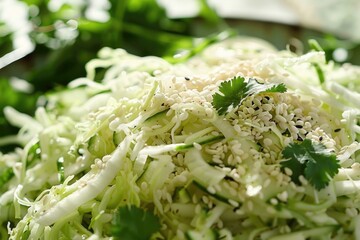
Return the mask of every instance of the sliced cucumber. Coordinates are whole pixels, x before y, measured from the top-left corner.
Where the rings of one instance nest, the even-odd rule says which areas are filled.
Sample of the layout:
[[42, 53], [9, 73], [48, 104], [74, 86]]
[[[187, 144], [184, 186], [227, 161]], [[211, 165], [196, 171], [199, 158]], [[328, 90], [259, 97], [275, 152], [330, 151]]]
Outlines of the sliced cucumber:
[[212, 166], [205, 161], [202, 156], [200, 151], [194, 148], [188, 151], [185, 155], [185, 164], [189, 170], [194, 180], [194, 184], [207, 193], [217, 199], [228, 204], [240, 204], [240, 199], [235, 194], [231, 194], [230, 190], [226, 187], [228, 179], [225, 181], [226, 173]]
[[106, 155], [110, 154], [111, 152], [115, 150], [116, 146], [114, 144], [112, 135], [101, 131], [100, 131], [94, 135], [89, 139], [88, 144], [88, 148], [89, 152], [95, 156], [101, 158]]
[[201, 185], [210, 187], [215, 185], [219, 183], [226, 175], [226, 173], [208, 164], [203, 158], [200, 151], [194, 148], [193, 148], [186, 152], [184, 160], [185, 164], [189, 170], [196, 182], [199, 182]]
[[[218, 200], [227, 204], [230, 204], [229, 200], [232, 200], [238, 202], [241, 200], [239, 199], [237, 199], [233, 196], [227, 191], [223, 189], [220, 190], [222, 191], [216, 190], [218, 191], [209, 191], [209, 189], [206, 185], [206, 184], [198, 182], [199, 181], [193, 181], [194, 185], [198, 187], [200, 189], [205, 192], [209, 195]], [[240, 203], [239, 204], [240, 206]]]
[[270, 238], [269, 240], [280, 240], [297, 239], [301, 240], [306, 239], [331, 239], [331, 233], [337, 230], [340, 227], [337, 225], [329, 225], [331, 226], [316, 227], [312, 229], [304, 230], [300, 231], [296, 231], [289, 233], [276, 236]]
[[146, 124], [150, 124], [154, 123], [154, 122], [159, 120], [165, 116], [169, 109], [164, 109], [166, 110], [161, 111], [157, 113], [156, 113], [145, 120], [145, 122]]
[[156, 193], [156, 190], [161, 189], [164, 184], [168, 179], [170, 174], [174, 171], [175, 166], [172, 162], [171, 156], [163, 155], [156, 159], [155, 159], [149, 163], [149, 165], [143, 175], [138, 179], [137, 184], [140, 186], [145, 183], [146, 187], [141, 193], [145, 201], [153, 201], [154, 194]]
[[195, 143], [202, 145], [208, 144], [214, 142], [219, 141], [225, 138], [223, 135], [218, 135], [220, 136], [205, 136], [199, 139], [195, 142], [187, 144], [183, 144], [176, 147], [175, 150], [178, 151], [182, 151], [187, 150], [193, 148]]
[[113, 132], [113, 142], [115, 146], [117, 146], [122, 142], [126, 135], [125, 134], [122, 130], [121, 132]]
[[180, 187], [182, 188], [176, 188], [174, 194], [174, 201], [177, 202], [184, 204], [187, 203], [191, 202], [191, 196], [187, 189], [184, 187]]
[[219, 235], [218, 232], [212, 229], [208, 229], [202, 232], [194, 230], [190, 230], [185, 233], [186, 239], [191, 240], [214, 240], [218, 239]]

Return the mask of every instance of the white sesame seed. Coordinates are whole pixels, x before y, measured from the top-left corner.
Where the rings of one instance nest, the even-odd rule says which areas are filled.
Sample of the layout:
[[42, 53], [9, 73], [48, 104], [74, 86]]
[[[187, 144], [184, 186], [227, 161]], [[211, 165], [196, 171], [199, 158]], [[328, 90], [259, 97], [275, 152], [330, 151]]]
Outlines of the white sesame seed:
[[109, 113], [103, 112], [104, 113], [100, 113], [96, 118], [97, 120], [102, 121], [110, 115]]
[[195, 207], [195, 213], [198, 214], [201, 212], [201, 207], [198, 203]]
[[241, 132], [241, 129], [239, 125], [235, 125], [234, 128], [235, 131], [239, 133]]
[[104, 163], [108, 162], [109, 159], [110, 161], [111, 156], [109, 155], [105, 155], [102, 159], [102, 160]]
[[213, 114], [214, 113], [212, 109], [211, 108], [207, 108], [206, 107], [205, 112], [208, 117], [211, 117]]
[[95, 162], [96, 166], [100, 169], [102, 168], [102, 163], [104, 163], [100, 160], [102, 159], [96, 159]]
[[268, 104], [264, 104], [261, 106], [263, 110], [268, 111], [270, 111], [272, 109], [272, 105]]
[[273, 145], [271, 144], [273, 143], [272, 140], [270, 138], [266, 138], [262, 141], [264, 141], [264, 145], [267, 146]]
[[209, 202], [209, 198], [207, 196], [203, 196], [202, 199], [202, 201], [206, 204], [210, 203]]
[[286, 167], [284, 170], [287, 175], [290, 176], [293, 174], [293, 173], [291, 169]]
[[300, 181], [302, 185], [307, 185], [308, 183], [307, 179], [304, 179], [306, 178], [302, 175], [299, 176], [299, 181]]
[[212, 131], [211, 134], [214, 136], [219, 136], [220, 134], [220, 133], [216, 131]]
[[208, 188], [207, 186], [207, 191], [211, 194], [215, 194], [216, 192], [215, 188], [213, 186], [209, 186]]
[[140, 187], [141, 187], [142, 190], [146, 190], [148, 188], [148, 184], [146, 182], [142, 182]]
[[286, 123], [286, 118], [284, 118], [284, 117], [280, 115], [276, 115], [274, 119], [280, 122], [281, 123]]
[[231, 199], [228, 200], [228, 201], [232, 206], [237, 207], [239, 206], [239, 203]]
[[356, 162], [352, 164], [351, 167], [352, 169], [356, 170], [360, 170], [360, 163]]
[[288, 195], [287, 191], [283, 191], [282, 193], [277, 194], [277, 198], [282, 201], [284, 202], [287, 201]]
[[355, 208], [346, 208], [345, 211], [346, 215], [350, 216], [351, 217], [356, 217], [358, 214], [358, 210]]
[[272, 205], [277, 205], [278, 204], [278, 200], [276, 198], [272, 198], [271, 197], [270, 202]]
[[271, 180], [270, 179], [266, 179], [264, 182], [263, 186], [266, 188], [267, 187], [271, 184]]

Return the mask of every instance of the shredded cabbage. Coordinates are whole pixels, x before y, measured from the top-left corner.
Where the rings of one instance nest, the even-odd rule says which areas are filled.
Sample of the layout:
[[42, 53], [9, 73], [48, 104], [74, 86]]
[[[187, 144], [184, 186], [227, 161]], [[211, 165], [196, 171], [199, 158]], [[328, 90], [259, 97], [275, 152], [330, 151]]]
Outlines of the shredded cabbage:
[[[360, 68], [348, 64], [341, 66], [325, 61], [324, 53], [313, 51], [299, 56], [287, 51], [278, 51], [262, 40], [237, 37], [215, 44], [183, 63], [171, 64], [158, 57], [138, 57], [119, 49], [104, 48], [99, 53], [99, 57], [86, 64], [87, 77], [72, 81], [66, 89], [46, 95], [46, 105], [38, 108], [34, 117], [27, 116], [10, 107], [3, 109], [10, 123], [20, 128], [18, 135], [0, 139], [0, 144], [16, 143], [22, 146], [13, 152], [0, 154], [0, 171], [3, 176], [0, 183], [0, 235], [2, 239], [112, 239], [111, 230], [113, 215], [118, 207], [134, 205], [152, 211], [160, 220], [162, 228], [154, 237], [158, 239], [211, 239], [212, 233], [222, 239], [359, 239], [360, 182], [359, 143], [360, 131], [359, 120]], [[290, 180], [291, 172], [281, 170], [282, 150], [290, 144], [304, 139], [321, 143], [336, 156], [341, 167], [328, 186], [318, 191], [300, 176], [300, 186]], [[267, 83], [284, 83], [288, 90], [284, 93], [260, 94], [248, 96], [243, 102], [223, 116], [218, 114], [212, 105], [212, 98], [221, 83], [235, 76], [251, 77]], [[101, 82], [94, 81], [99, 67], [106, 72]], [[323, 73], [324, 81], [319, 80], [318, 69]]]

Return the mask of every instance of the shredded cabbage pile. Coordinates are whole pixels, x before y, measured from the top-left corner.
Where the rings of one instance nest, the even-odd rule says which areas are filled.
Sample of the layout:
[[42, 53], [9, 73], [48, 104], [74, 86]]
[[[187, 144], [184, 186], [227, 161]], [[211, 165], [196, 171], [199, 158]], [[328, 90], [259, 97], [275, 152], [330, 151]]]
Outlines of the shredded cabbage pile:
[[[112, 239], [113, 218], [118, 208], [124, 206], [136, 206], [153, 213], [160, 221], [161, 229], [152, 236], [156, 239], [360, 239], [360, 160], [359, 156], [360, 68], [347, 64], [341, 66], [326, 61], [323, 51], [312, 51], [300, 56], [288, 51], [278, 51], [262, 40], [236, 37], [213, 45], [184, 63], [171, 64], [158, 57], [137, 57], [121, 49], [102, 48], [98, 58], [86, 64], [87, 76], [70, 82], [67, 89], [50, 93], [41, 98], [34, 117], [25, 115], [10, 107], [3, 109], [8, 121], [20, 129], [18, 134], [1, 139], [0, 144], [16, 143], [23, 146], [10, 153], [0, 153], [0, 171], [2, 175], [0, 190], [0, 238], [21, 239]], [[281, 168], [284, 147], [305, 139], [321, 144], [331, 153], [335, 154], [340, 167], [337, 173], [323, 190], [315, 189], [304, 176], [299, 177], [300, 185], [291, 180], [292, 171]], [[232, 108], [224, 115], [219, 115], [212, 103], [214, 94], [219, 92], [220, 84], [237, 76], [256, 79], [264, 83], [284, 83], [288, 89], [285, 93], [254, 94], [245, 98], [241, 104]]]

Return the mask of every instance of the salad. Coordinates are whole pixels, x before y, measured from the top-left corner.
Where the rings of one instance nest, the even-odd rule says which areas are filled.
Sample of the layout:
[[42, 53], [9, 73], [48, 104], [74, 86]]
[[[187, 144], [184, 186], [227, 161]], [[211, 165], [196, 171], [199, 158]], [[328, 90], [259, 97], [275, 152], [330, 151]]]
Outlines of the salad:
[[17, 135], [0, 139], [0, 145], [16, 143], [22, 146], [9, 153], [0, 153], [0, 238], [21, 239], [264, 239], [276, 240], [289, 239], [360, 239], [360, 165], [359, 161], [360, 67], [345, 64], [341, 66], [326, 61], [320, 47], [301, 56], [287, 50], [279, 51], [266, 42], [254, 38], [235, 37], [209, 46], [201, 52], [181, 63], [170, 63], [162, 58], [134, 56], [121, 49], [103, 48], [95, 59], [86, 64], [87, 76], [71, 81], [66, 89], [50, 92], [40, 98], [34, 118], [9, 107], [3, 109], [8, 121], [20, 129]]

